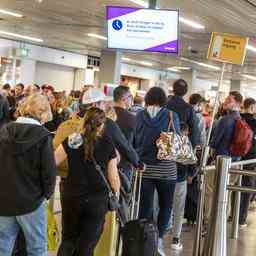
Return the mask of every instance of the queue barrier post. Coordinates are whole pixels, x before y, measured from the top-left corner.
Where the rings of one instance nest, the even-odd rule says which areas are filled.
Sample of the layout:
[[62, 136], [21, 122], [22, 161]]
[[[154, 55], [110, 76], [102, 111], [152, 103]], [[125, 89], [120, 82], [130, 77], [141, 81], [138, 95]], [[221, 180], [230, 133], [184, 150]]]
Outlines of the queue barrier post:
[[227, 188], [229, 181], [229, 169], [231, 165], [231, 158], [224, 156], [218, 156], [216, 164], [216, 171], [215, 188], [213, 201], [212, 205], [212, 209], [216, 209], [212, 213], [208, 232], [205, 241], [203, 249], [203, 256], [227, 256], [227, 214], [228, 196], [228, 192]]

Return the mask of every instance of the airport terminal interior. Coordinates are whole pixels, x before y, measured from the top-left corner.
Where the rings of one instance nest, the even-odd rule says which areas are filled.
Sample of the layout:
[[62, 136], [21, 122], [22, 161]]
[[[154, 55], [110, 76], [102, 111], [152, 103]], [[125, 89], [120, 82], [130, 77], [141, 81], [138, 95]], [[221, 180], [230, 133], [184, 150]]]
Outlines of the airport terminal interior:
[[256, 0], [0, 0], [0, 244], [0, 256], [243, 256], [256, 256]]

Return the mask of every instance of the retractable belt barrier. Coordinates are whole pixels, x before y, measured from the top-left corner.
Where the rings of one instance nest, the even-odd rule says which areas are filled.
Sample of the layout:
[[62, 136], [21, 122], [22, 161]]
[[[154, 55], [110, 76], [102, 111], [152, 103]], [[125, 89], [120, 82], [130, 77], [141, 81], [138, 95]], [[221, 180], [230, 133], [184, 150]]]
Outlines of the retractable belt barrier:
[[[212, 209], [214, 209], [211, 216], [208, 231], [204, 241], [203, 250], [199, 249], [201, 248], [202, 234], [197, 237], [194, 244], [198, 248], [194, 248], [193, 256], [227, 256], [227, 220], [228, 198], [228, 191], [236, 191], [234, 210], [231, 233], [231, 238], [236, 239], [238, 238], [239, 224], [239, 214], [240, 208], [241, 192], [253, 193], [256, 192], [256, 188], [246, 187], [241, 186], [242, 176], [247, 176], [256, 177], [256, 171], [250, 170], [243, 170], [243, 166], [256, 163], [256, 159], [235, 162], [231, 163], [231, 158], [226, 156], [218, 156], [217, 158], [216, 165], [206, 166], [203, 171], [206, 173], [209, 171], [215, 171], [215, 183], [213, 195]], [[229, 180], [230, 174], [240, 176], [236, 186], [229, 184]], [[201, 224], [203, 220], [197, 220], [197, 225]], [[231, 167], [240, 167], [238, 170]], [[200, 226], [197, 230], [201, 230]]]

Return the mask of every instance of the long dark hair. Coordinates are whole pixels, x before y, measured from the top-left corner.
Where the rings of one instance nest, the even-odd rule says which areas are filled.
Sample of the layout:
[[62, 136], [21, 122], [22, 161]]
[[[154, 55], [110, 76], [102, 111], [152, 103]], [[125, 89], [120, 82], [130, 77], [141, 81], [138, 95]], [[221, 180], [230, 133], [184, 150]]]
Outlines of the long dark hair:
[[106, 120], [106, 117], [104, 111], [98, 108], [93, 107], [89, 109], [86, 113], [84, 117], [84, 121], [83, 130], [84, 130], [83, 134], [85, 143], [84, 142], [85, 148], [85, 160], [92, 160], [93, 156], [94, 149], [94, 145], [98, 135], [98, 128], [104, 124]]

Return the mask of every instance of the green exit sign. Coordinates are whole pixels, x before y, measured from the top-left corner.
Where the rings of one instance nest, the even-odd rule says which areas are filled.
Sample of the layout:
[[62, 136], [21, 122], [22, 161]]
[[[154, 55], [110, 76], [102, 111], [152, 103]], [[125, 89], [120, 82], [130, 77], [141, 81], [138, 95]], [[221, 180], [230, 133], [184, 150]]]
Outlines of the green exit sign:
[[23, 48], [21, 49], [20, 50], [20, 56], [23, 57], [28, 57], [29, 53], [29, 49]]

